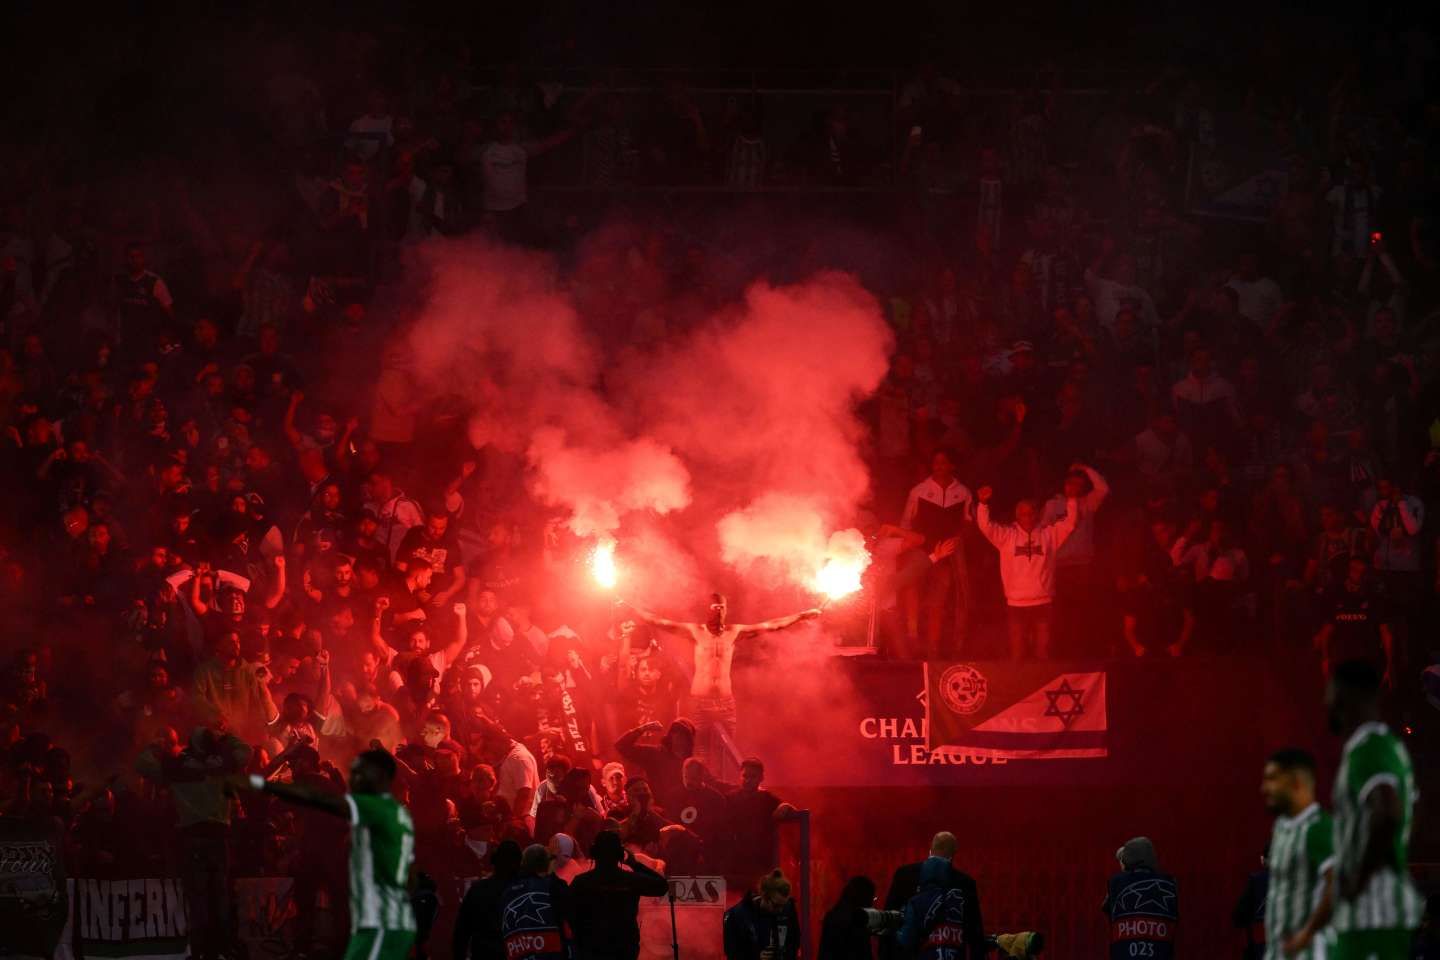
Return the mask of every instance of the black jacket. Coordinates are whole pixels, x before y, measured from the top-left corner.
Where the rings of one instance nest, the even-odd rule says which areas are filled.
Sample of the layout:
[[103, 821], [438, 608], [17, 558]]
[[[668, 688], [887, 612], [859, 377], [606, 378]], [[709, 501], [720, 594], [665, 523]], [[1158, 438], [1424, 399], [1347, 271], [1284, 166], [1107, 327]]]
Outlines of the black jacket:
[[651, 786], [658, 805], [667, 810], [673, 810], [683, 788], [682, 770], [686, 757], [677, 756], [670, 748], [670, 741], [677, 731], [684, 731], [694, 743], [694, 724], [687, 719], [681, 718], [672, 722], [669, 729], [659, 745], [643, 745], [638, 742], [644, 735], [644, 727], [637, 728], [622, 735], [615, 743], [615, 751], [629, 764], [638, 765], [643, 771]]
[[505, 943], [507, 960], [567, 960], [573, 955], [566, 932], [570, 917], [569, 885], [552, 874], [522, 873], [510, 883], [502, 895], [500, 914], [500, 931]]
[[[967, 924], [966, 937], [972, 960], [982, 960], [986, 957], [985, 938], [977, 886], [973, 878], [952, 866], [947, 886], [963, 890], [967, 906]], [[904, 911], [911, 899], [919, 892], [923, 861], [903, 865], [895, 871], [883, 905], [885, 910]], [[906, 960], [916, 955], [914, 951], [908, 951], [899, 944], [892, 933], [879, 938], [879, 955], [882, 960]]]
[[452, 957], [456, 960], [502, 960], [505, 956], [504, 945], [500, 930], [502, 896], [516, 875], [512, 873], [504, 873], [481, 879], [472, 884], [464, 896], [455, 924], [452, 943]]
[[1265, 907], [1268, 889], [1268, 871], [1262, 870], [1249, 876], [1245, 887], [1232, 912], [1232, 926], [1246, 931], [1247, 944], [1243, 957], [1247, 960], [1259, 960], [1264, 955], [1266, 946], [1265, 925]]
[[775, 960], [797, 960], [800, 946], [800, 929], [797, 909], [792, 899], [780, 914], [771, 914], [759, 908], [755, 893], [749, 893], [734, 906], [725, 912], [723, 922], [723, 941], [726, 960], [759, 960], [761, 954], [773, 942], [779, 946]]
[[824, 916], [817, 960], [872, 960], [874, 955], [868, 925], [868, 919], [863, 909], [854, 907], [846, 903], [839, 903]]
[[637, 919], [640, 898], [665, 896], [669, 890], [668, 882], [662, 875], [638, 863], [631, 863], [633, 872], [624, 870], [617, 865], [599, 866], [576, 877], [570, 887], [571, 923], [578, 956], [584, 960], [611, 960], [634, 960], [640, 950], [640, 933]]

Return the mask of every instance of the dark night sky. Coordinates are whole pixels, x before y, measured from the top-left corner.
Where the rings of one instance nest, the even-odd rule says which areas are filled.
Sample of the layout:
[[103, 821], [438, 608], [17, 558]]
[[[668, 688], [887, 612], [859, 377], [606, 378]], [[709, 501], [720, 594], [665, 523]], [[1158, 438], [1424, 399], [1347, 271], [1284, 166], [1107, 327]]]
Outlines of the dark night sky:
[[[1253, 68], [1284, 71], [1282, 83], [1305, 84], [1294, 68], [1310, 63], [1323, 78], [1372, 41], [1350, 24], [1302, 10], [1177, 2], [1007, 5], [945, 2], [857, 3], [780, 3], [740, 0], [728, 4], [570, 1], [526, 6], [483, 4], [418, 9], [403, 3], [282, 3], [238, 5], [14, 3], [0, 13], [8, 128], [45, 131], [50, 140], [120, 147], [133, 142], [171, 153], [176, 135], [244, 137], [253, 120], [258, 50], [283, 38], [314, 59], [311, 70], [335, 69], [330, 53], [341, 30], [368, 31], [379, 38], [384, 52], [371, 76], [402, 89], [416, 59], [468, 42], [475, 65], [516, 63], [556, 68], [646, 67], [907, 67], [932, 59], [965, 83], [1011, 87], [1035, 82], [1037, 64], [1059, 64], [1073, 85], [1106, 85], [1103, 71], [1124, 70], [1129, 78], [1154, 76], [1167, 65], [1203, 66], [1224, 85], [1229, 77], [1254, 79]], [[1367, 25], [1402, 22], [1364, 8]]]

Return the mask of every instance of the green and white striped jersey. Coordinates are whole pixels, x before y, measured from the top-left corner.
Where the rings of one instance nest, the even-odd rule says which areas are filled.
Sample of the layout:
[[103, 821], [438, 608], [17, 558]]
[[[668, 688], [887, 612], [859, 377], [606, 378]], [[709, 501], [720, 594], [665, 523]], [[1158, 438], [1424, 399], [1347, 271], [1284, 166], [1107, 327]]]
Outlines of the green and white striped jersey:
[[361, 929], [416, 931], [416, 923], [409, 891], [409, 876], [414, 857], [414, 836], [412, 820], [407, 810], [389, 794], [351, 794], [346, 795], [352, 829], [349, 884], [352, 932]]
[[[1268, 892], [1265, 908], [1266, 960], [1283, 960], [1283, 942], [1300, 930], [1308, 920], [1323, 890], [1323, 876], [1333, 862], [1333, 825], [1330, 816], [1316, 803], [1292, 817], [1280, 816], [1275, 822], [1267, 856]], [[1323, 942], [1296, 955], [1299, 960], [1314, 960], [1325, 955]]]
[[1400, 795], [1401, 822], [1395, 838], [1394, 866], [1373, 873], [1355, 900], [1348, 901], [1338, 894], [1344, 883], [1338, 884], [1332, 925], [1337, 933], [1372, 930], [1415, 930], [1419, 925], [1424, 905], [1408, 874], [1408, 851], [1416, 794], [1412, 762], [1402, 741], [1383, 723], [1373, 722], [1360, 725], [1345, 746], [1333, 794], [1337, 879], [1358, 875], [1371, 824], [1366, 804], [1373, 790], [1386, 783]]

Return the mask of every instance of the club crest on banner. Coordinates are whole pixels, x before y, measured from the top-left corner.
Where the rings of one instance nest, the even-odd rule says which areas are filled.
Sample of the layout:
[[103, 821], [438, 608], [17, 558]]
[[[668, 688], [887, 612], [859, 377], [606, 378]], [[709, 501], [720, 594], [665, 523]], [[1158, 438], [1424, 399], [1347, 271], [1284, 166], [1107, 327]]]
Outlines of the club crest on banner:
[[968, 715], [978, 712], [984, 705], [989, 695], [989, 684], [985, 676], [973, 666], [966, 664], [956, 664], [946, 669], [940, 678], [939, 691], [946, 706], [955, 713], [962, 715]]

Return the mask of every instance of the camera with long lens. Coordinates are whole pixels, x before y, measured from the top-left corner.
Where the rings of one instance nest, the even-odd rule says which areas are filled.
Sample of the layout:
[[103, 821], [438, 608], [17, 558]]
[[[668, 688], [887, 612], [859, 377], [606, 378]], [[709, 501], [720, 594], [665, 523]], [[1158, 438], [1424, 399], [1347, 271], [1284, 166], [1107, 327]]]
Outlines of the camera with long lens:
[[876, 936], [897, 931], [903, 926], [904, 914], [900, 911], [866, 908], [867, 927], [870, 934]]
[[996, 952], [999, 957], [1019, 959], [1041, 956], [1045, 945], [1043, 934], [1036, 932], [1022, 932], [1018, 933], [990, 935], [986, 939], [987, 950]]

